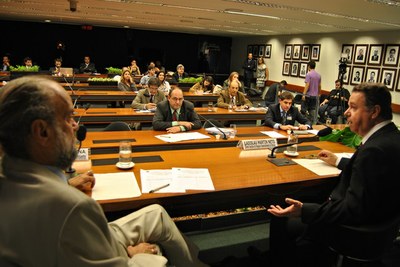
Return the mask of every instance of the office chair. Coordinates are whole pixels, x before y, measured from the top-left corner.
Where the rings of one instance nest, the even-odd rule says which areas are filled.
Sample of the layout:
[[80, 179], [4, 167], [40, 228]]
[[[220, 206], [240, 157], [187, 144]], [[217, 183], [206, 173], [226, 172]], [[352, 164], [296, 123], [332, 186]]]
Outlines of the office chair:
[[399, 230], [400, 222], [400, 216], [398, 216], [390, 221], [379, 224], [372, 225], [352, 226], [342, 225], [338, 227], [332, 227], [329, 232], [328, 243], [331, 250], [337, 253], [336, 267], [346, 266], [345, 263], [351, 264], [362, 263], [366, 266], [369, 264], [381, 264], [381, 261], [384, 255], [391, 247], [393, 245]]
[[121, 121], [117, 121], [115, 122], [111, 122], [108, 126], [103, 129], [103, 131], [131, 131], [131, 129], [127, 123]]

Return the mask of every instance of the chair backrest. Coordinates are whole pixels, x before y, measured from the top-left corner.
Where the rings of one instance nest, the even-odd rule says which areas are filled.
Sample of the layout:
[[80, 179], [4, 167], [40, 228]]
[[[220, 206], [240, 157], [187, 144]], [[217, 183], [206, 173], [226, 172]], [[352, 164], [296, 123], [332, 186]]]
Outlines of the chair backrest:
[[360, 261], [376, 261], [380, 260], [385, 252], [393, 245], [393, 241], [395, 240], [399, 230], [400, 224], [400, 216], [398, 216], [390, 221], [388, 221], [380, 224], [353, 226], [342, 225], [338, 227], [332, 227], [329, 233], [329, 245], [331, 249], [348, 258]]
[[108, 126], [103, 129], [103, 131], [129, 131], [131, 130], [128, 124], [124, 122], [120, 121], [116, 121], [118, 122], [111, 122]]

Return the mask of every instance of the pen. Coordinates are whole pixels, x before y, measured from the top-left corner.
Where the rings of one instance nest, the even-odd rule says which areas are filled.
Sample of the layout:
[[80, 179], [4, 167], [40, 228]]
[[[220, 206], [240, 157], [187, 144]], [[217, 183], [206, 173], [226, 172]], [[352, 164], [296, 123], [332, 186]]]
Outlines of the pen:
[[153, 193], [169, 186], [171, 184], [166, 184], [164, 185], [163, 185], [159, 187], [153, 189], [149, 191], [149, 193]]

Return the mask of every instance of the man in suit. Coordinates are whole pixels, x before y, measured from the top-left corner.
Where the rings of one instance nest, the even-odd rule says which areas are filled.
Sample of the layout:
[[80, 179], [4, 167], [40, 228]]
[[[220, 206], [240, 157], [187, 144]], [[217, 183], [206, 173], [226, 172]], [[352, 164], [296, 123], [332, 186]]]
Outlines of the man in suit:
[[287, 84], [286, 80], [282, 80], [281, 82], [272, 84], [268, 89], [268, 90], [265, 95], [265, 105], [267, 108], [270, 104], [274, 104], [277, 103], [278, 99], [278, 97], [285, 88]]
[[148, 110], [156, 108], [157, 103], [164, 101], [166, 98], [163, 92], [159, 90], [158, 91], [159, 83], [159, 79], [155, 77], [150, 77], [147, 83], [147, 85], [148, 85], [146, 89], [142, 89], [138, 91], [138, 93], [135, 98], [132, 102], [131, 107], [134, 109]]
[[159, 244], [168, 256], [169, 264], [177, 266], [206, 266], [197, 259], [197, 251], [190, 242], [184, 238], [164, 209], [158, 205], [151, 205], [108, 224], [103, 211], [97, 202], [80, 191], [67, 184], [64, 170], [70, 166], [76, 157], [75, 141], [75, 133], [78, 127], [73, 118], [73, 108], [70, 97], [58, 83], [47, 78], [26, 76], [7, 83], [0, 92], [0, 140], [2, 157], [0, 161], [0, 207], [2, 219], [0, 223], [0, 245], [1, 249], [0, 266], [151, 266], [166, 266], [167, 259], [160, 255], [155, 243]]
[[61, 72], [62, 60], [61, 58], [56, 58], [54, 61], [54, 67], [51, 67], [49, 70], [50, 74], [54, 76], [61, 76]]
[[364, 60], [364, 53], [363, 49], [359, 49], [357, 57], [357, 60], [362, 60], [360, 61]]
[[248, 88], [252, 87], [251, 86], [251, 82], [253, 78], [253, 74], [257, 67], [257, 63], [256, 60], [253, 59], [253, 55], [252, 53], [248, 53], [248, 57], [247, 58], [243, 64], [242, 68], [244, 69], [244, 86]]
[[371, 61], [379, 61], [379, 59], [378, 50], [374, 50], [374, 52], [371, 58]]
[[247, 109], [253, 106], [251, 102], [243, 93], [238, 91], [240, 86], [240, 82], [237, 80], [233, 80], [229, 82], [228, 89], [222, 90], [219, 97], [217, 101], [217, 106], [221, 108], [232, 109], [243, 109], [241, 108]]
[[360, 82], [361, 80], [360, 76], [360, 72], [358, 71], [357, 70], [353, 79], [354, 82]]
[[189, 77], [188, 73], [185, 72], [185, 68], [184, 65], [180, 64], [178, 64], [175, 72], [172, 77], [172, 83], [177, 84], [179, 83], [181, 79], [187, 78]]
[[[292, 93], [286, 91], [279, 94], [279, 103], [270, 105], [266, 114], [265, 119], [264, 125], [267, 126], [275, 128], [273, 129], [290, 130], [295, 129], [306, 130], [311, 128], [311, 123], [305, 116], [301, 114], [297, 108], [292, 106], [293, 102], [293, 97]], [[294, 126], [296, 121], [301, 124]]]
[[[291, 219], [280, 221], [278, 225], [276, 219], [271, 224], [271, 236], [270, 245], [273, 251], [277, 252], [283, 246], [286, 250], [291, 249], [290, 254], [299, 256], [292, 259], [298, 263], [307, 255], [311, 255], [318, 260], [324, 260], [320, 257], [327, 248], [327, 236], [332, 228], [340, 232], [340, 225], [356, 226], [361, 225], [377, 225], [385, 222], [389, 222], [399, 217], [400, 211], [399, 200], [400, 180], [393, 173], [395, 166], [400, 166], [400, 132], [392, 121], [391, 96], [390, 92], [386, 86], [379, 84], [362, 83], [354, 88], [349, 100], [349, 107], [345, 113], [350, 130], [362, 137], [362, 144], [348, 162], [341, 174], [338, 182], [328, 198], [322, 203], [304, 203], [301, 199], [297, 200], [289, 198], [283, 200], [287, 203], [280, 205], [271, 205], [267, 212], [281, 218], [289, 217]], [[336, 161], [331, 152], [321, 151], [318, 157], [331, 163]], [[320, 263], [313, 265], [309, 262], [302, 262], [301, 266], [327, 266]], [[281, 235], [272, 234], [275, 230], [282, 230]], [[290, 237], [284, 233], [296, 229]], [[338, 235], [330, 238], [337, 238], [342, 235]], [[287, 256], [281, 260], [289, 260]], [[284, 253], [279, 256], [285, 257]]]
[[92, 63], [89, 56], [85, 56], [84, 59], [84, 63], [81, 63], [79, 68], [79, 72], [82, 73], [96, 73], [97, 71], [94, 63]]
[[175, 87], [169, 93], [167, 101], [164, 101], [157, 104], [157, 108], [152, 122], [154, 130], [162, 131], [166, 131], [169, 133], [185, 132], [194, 129], [199, 129], [203, 126], [197, 114], [194, 110], [194, 106], [191, 102], [184, 100], [182, 89]]

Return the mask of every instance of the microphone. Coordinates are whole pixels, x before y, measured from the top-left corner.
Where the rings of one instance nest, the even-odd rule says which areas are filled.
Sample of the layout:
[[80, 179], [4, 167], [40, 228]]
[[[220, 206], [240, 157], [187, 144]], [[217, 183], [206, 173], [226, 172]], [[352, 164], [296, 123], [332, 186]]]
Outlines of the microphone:
[[82, 117], [90, 107], [91, 105], [92, 104], [88, 103], [84, 106], [84, 111], [80, 116], [78, 119], [77, 124], [79, 125], [80, 122]]
[[[86, 137], [87, 129], [85, 126], [81, 125], [78, 129], [76, 135], [76, 137], [79, 142], [79, 147], [77, 151], [79, 152], [81, 148], [82, 142]], [[73, 167], [72, 169], [72, 164], [65, 172], [69, 174], [75, 173], [76, 170]]]
[[73, 105], [73, 109], [75, 109], [77, 102], [81, 97], [81, 95], [77, 96], [77, 97], [74, 102]]
[[331, 134], [333, 129], [331, 127], [327, 126], [327, 128], [321, 129], [320, 132], [319, 130], [317, 134], [319, 137], [323, 137], [328, 135]]
[[[67, 85], [71, 91], [72, 95], [75, 95], [75, 91], [73, 89], [70, 85], [70, 84], [67, 80], [64, 73], [63, 75], [62, 73], [62, 76]], [[76, 76], [73, 76], [73, 80], [74, 78]], [[72, 82], [73, 84], [73, 81]]]
[[200, 117], [210, 124], [214, 127], [220, 132], [223, 134], [223, 138], [221, 139], [227, 140], [227, 137], [225, 132], [223, 131], [218, 127], [210, 120], [209, 120], [203, 116], [201, 114], [197, 113], [199, 117]]
[[279, 148], [287, 147], [298, 144], [302, 143], [302, 141], [297, 141], [299, 142], [285, 144], [276, 146], [272, 148], [271, 152], [268, 156], [268, 158], [276, 158], [276, 156], [274, 152]]

